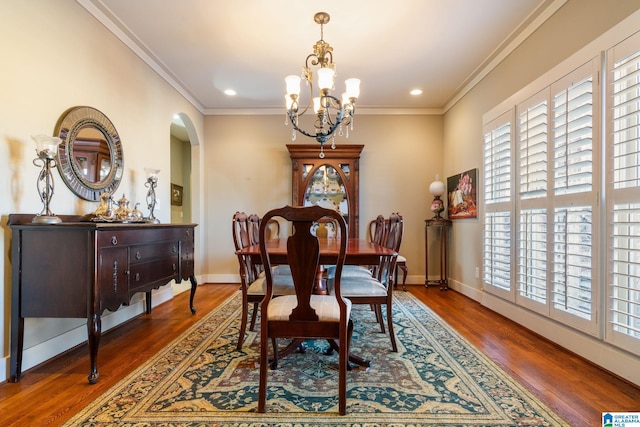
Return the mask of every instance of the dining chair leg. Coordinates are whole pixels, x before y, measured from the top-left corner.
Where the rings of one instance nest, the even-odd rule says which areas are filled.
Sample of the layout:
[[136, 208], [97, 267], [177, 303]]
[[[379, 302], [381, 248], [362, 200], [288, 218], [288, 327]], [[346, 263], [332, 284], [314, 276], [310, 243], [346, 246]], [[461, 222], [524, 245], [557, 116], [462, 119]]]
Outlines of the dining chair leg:
[[[408, 273], [408, 269], [406, 265], [407, 264], [404, 264], [399, 266], [403, 273], [402, 287], [403, 291], [406, 291], [406, 280]], [[396, 284], [397, 282], [397, 276], [396, 278]]]
[[258, 413], [264, 413], [266, 409], [267, 379], [267, 375], [268, 373], [267, 368], [269, 364], [268, 355], [268, 346], [261, 340], [266, 340], [266, 334], [261, 334], [260, 357], [260, 364], [259, 369], [260, 373], [259, 380], [258, 405]]
[[385, 333], [384, 319], [382, 313], [382, 308], [381, 304], [375, 304], [374, 307], [375, 311], [376, 319], [381, 329], [381, 333]]
[[237, 350], [241, 350], [245, 337], [245, 333], [247, 324], [248, 312], [248, 304], [247, 299], [245, 295], [243, 295], [242, 300], [242, 306], [241, 321], [237, 345]]
[[397, 345], [394, 331], [393, 327], [392, 312], [393, 308], [390, 300], [386, 305], [387, 307], [387, 317], [389, 334], [392, 346], [392, 350], [393, 352], [397, 352]]
[[346, 339], [342, 340], [341, 344], [339, 347], [339, 391], [338, 389], [339, 397], [339, 415], [346, 415], [346, 399], [347, 379], [348, 361], [353, 330], [353, 320], [349, 319], [347, 326]]
[[257, 313], [259, 308], [259, 306], [258, 302], [254, 302], [253, 307], [251, 321], [249, 329], [250, 331], [254, 331], [256, 321], [257, 317]]
[[272, 370], [276, 370], [278, 366], [278, 349], [277, 338], [272, 338], [271, 341], [272, 341], [273, 353], [273, 358], [271, 364], [271, 368]]

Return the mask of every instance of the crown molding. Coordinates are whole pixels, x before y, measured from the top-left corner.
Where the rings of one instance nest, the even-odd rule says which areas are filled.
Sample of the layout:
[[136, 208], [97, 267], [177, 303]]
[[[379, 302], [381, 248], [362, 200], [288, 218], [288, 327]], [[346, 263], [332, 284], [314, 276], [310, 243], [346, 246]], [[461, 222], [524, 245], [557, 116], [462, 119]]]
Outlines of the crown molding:
[[518, 47], [545, 22], [561, 8], [568, 0], [549, 0], [543, 3], [534, 11], [523, 22], [531, 21], [523, 30], [516, 34], [513, 33], [506, 38], [487, 59], [484, 63], [479, 66], [461, 85], [452, 98], [444, 105], [443, 112], [445, 113], [450, 109], [478, 84], [492, 71], [509, 55]]

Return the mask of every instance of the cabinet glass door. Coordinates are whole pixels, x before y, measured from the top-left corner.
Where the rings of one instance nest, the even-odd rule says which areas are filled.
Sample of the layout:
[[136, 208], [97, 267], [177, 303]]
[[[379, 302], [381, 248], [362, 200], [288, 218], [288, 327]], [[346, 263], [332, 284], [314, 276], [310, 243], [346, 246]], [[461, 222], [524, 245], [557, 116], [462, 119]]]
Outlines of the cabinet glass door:
[[307, 184], [304, 194], [303, 206], [308, 206], [317, 205], [338, 211], [343, 215], [348, 224], [349, 208], [347, 194], [344, 183], [342, 174], [337, 171], [334, 167], [326, 164], [320, 166], [313, 171], [313, 164], [304, 164], [303, 179]]

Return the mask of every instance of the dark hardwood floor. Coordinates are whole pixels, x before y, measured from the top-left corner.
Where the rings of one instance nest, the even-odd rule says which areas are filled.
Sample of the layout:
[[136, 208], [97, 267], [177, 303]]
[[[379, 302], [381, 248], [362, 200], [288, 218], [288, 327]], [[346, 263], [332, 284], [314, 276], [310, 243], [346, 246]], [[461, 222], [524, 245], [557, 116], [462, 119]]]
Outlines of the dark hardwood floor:
[[[408, 290], [419, 298], [472, 343], [573, 426], [601, 426], [601, 413], [605, 411], [640, 411], [640, 389], [604, 371], [503, 317], [488, 310], [476, 302], [454, 291], [442, 292], [435, 288], [425, 289], [421, 286], [409, 286]], [[0, 383], [0, 426], [46, 426], [59, 425], [99, 396], [149, 358], [238, 289], [238, 285], [207, 284], [199, 286], [195, 303], [198, 313], [191, 315], [188, 308], [188, 292], [182, 293], [172, 300], [154, 308], [150, 315], [142, 315], [104, 334], [101, 341], [98, 361], [100, 380], [96, 385], [88, 385], [88, 351], [85, 344], [25, 372], [20, 383]]]

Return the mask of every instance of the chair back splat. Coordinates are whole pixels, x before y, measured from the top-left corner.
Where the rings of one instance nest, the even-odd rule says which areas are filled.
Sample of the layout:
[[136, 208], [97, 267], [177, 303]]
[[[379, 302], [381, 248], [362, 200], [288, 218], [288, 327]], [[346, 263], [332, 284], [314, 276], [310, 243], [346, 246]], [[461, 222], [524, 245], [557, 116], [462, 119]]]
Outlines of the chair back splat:
[[378, 215], [376, 219], [370, 221], [369, 226], [369, 235], [368, 237], [371, 242], [382, 245], [385, 233], [385, 219], [382, 215]]
[[[267, 378], [267, 367], [277, 368], [278, 353], [277, 338], [306, 339], [326, 339], [338, 342], [339, 364], [338, 392], [339, 412], [343, 416], [346, 412], [346, 381], [348, 354], [353, 325], [350, 319], [351, 302], [341, 296], [340, 283], [346, 255], [347, 238], [348, 234], [345, 220], [337, 211], [316, 206], [302, 207], [287, 207], [271, 210], [263, 216], [260, 227], [260, 250], [266, 278], [266, 292], [261, 304], [260, 335], [260, 377], [258, 407], [258, 412], [266, 412]], [[279, 218], [291, 224], [292, 235], [287, 238], [287, 258], [296, 295], [285, 295], [274, 297], [273, 288], [274, 277], [272, 266], [272, 257], [267, 237], [269, 220]], [[319, 220], [334, 220], [339, 229], [339, 235], [345, 238], [325, 240], [326, 249], [321, 252], [319, 238], [313, 232]], [[334, 282], [334, 295], [314, 295], [315, 286], [324, 265], [335, 265]], [[273, 347], [272, 364], [269, 363], [268, 352], [269, 340]]]

